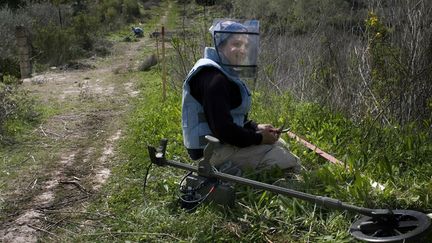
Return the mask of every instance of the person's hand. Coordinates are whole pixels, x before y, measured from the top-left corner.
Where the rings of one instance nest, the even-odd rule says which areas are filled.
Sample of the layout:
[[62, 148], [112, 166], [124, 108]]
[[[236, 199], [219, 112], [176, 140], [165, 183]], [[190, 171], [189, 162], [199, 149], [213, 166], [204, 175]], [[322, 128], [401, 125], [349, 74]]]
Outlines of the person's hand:
[[268, 130], [262, 130], [258, 132], [260, 132], [262, 136], [262, 139], [261, 144], [273, 144], [278, 140], [278, 136], [277, 133], [272, 132]]
[[258, 124], [257, 128], [259, 132], [260, 131], [268, 129], [273, 129], [274, 127], [270, 124]]
[[259, 124], [257, 128], [258, 128], [258, 132], [262, 134], [262, 139], [261, 144], [273, 144], [279, 139], [280, 135], [280, 131], [276, 128], [269, 124]]
[[273, 127], [273, 125], [269, 124], [258, 124], [257, 128], [258, 132], [260, 132], [266, 130], [267, 130], [274, 133], [278, 134], [278, 136], [280, 136], [281, 130], [277, 128]]

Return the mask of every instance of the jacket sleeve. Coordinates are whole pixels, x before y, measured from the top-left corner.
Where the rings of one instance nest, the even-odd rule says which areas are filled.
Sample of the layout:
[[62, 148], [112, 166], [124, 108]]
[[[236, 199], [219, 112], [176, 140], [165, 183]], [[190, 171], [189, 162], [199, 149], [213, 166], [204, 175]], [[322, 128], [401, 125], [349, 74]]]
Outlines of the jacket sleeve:
[[246, 119], [244, 127], [248, 129], [253, 129], [251, 130], [257, 131], [258, 129], [258, 125], [255, 121], [251, 120], [248, 120]]

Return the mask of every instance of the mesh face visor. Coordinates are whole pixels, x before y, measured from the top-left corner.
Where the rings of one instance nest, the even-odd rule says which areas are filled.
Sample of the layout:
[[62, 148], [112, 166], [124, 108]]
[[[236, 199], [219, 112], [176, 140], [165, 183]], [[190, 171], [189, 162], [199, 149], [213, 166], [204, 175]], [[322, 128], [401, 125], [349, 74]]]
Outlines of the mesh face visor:
[[259, 48], [259, 22], [255, 20], [246, 21], [242, 23], [229, 20], [223, 20], [215, 23], [210, 29], [218, 56], [220, 65], [229, 72], [233, 73], [241, 77], [250, 78], [255, 78], [257, 71], [257, 64]]

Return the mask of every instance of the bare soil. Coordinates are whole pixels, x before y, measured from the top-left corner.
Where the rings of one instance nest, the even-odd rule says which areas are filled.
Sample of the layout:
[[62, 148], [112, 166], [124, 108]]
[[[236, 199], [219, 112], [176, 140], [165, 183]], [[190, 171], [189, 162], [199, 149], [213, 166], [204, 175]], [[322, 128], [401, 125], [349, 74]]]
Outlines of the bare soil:
[[[147, 36], [136, 42], [118, 42], [113, 44], [111, 56], [105, 57], [95, 57], [78, 61], [83, 64], [70, 69], [53, 68], [24, 81], [23, 86], [28, 89], [31, 95], [37, 97], [46, 106], [56, 111], [32, 132], [32, 139], [28, 146], [29, 162], [33, 164], [22, 171], [21, 175], [8, 181], [7, 189], [0, 198], [7, 206], [2, 213], [5, 220], [0, 221], [0, 242], [37, 242], [41, 236], [57, 238], [52, 232], [71, 216], [64, 212], [84, 212], [87, 205], [98, 193], [100, 189], [110, 176], [114, 161], [118, 160], [116, 153], [118, 143], [124, 133], [124, 117], [130, 108], [130, 98], [136, 96], [139, 92], [136, 88], [137, 77], [136, 73], [145, 49], [155, 44]], [[52, 216], [57, 212], [63, 212], [60, 216]]]

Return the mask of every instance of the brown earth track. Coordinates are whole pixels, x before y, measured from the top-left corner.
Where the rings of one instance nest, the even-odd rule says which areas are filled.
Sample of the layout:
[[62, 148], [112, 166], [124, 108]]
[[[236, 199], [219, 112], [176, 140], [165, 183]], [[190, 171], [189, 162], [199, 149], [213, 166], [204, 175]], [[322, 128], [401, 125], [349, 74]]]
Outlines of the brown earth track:
[[30, 156], [34, 162], [36, 170], [22, 176], [9, 182], [16, 185], [13, 190], [6, 190], [0, 198], [7, 203], [7, 209], [2, 212], [4, 220], [0, 224], [0, 242], [37, 242], [41, 235], [48, 236], [55, 241], [56, 236], [52, 231], [57, 227], [61, 227], [70, 215], [60, 215], [52, 213], [59, 211], [82, 211], [91, 199], [98, 195], [98, 191], [110, 176], [110, 170], [115, 159], [116, 144], [122, 136], [124, 124], [122, 119], [130, 105], [128, 101], [131, 96], [136, 96], [138, 92], [135, 88], [136, 77], [132, 73], [137, 70], [144, 46], [150, 42], [149, 38], [144, 38], [137, 42], [119, 42], [114, 44], [111, 55], [104, 58], [93, 58], [86, 60], [81, 60], [85, 67], [95, 67], [81, 70], [64, 70], [52, 69], [48, 72], [24, 80], [24, 87], [28, 89], [31, 95], [38, 97], [46, 106], [57, 105], [60, 114], [52, 115], [33, 131], [34, 138], [30, 143], [33, 152], [50, 154], [48, 161], [41, 162], [37, 156]]
[[[23, 170], [26, 176], [9, 182], [16, 186], [0, 195], [0, 202], [6, 202], [7, 206], [5, 212], [0, 212], [0, 242], [37, 242], [41, 240], [64, 241], [65, 238], [52, 233], [59, 230], [71, 235], [76, 234], [63, 227], [79, 215], [79, 227], [97, 227], [96, 219], [111, 216], [104, 213], [89, 213], [84, 211], [91, 200], [100, 196], [100, 189], [110, 176], [112, 166], [120, 160], [116, 153], [117, 142], [121, 139], [125, 125], [123, 119], [131, 105], [130, 98], [138, 95], [139, 91], [135, 87], [138, 77], [134, 75], [142, 62], [141, 57], [152, 54], [155, 44], [154, 40], [150, 40], [147, 34], [137, 42], [115, 42], [111, 48], [111, 55], [104, 58], [93, 57], [75, 62], [73, 68], [60, 70], [56, 68], [48, 72], [33, 77], [24, 81], [24, 85], [33, 95], [46, 104], [61, 107], [61, 112], [49, 118], [32, 132], [40, 137], [26, 145], [36, 151], [44, 151], [48, 161], [41, 162], [29, 152], [29, 156], [40, 171]], [[167, 15], [172, 6], [171, 1], [160, 21], [161, 26], [166, 23]], [[144, 53], [147, 49], [150, 53]]]

